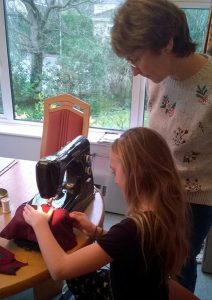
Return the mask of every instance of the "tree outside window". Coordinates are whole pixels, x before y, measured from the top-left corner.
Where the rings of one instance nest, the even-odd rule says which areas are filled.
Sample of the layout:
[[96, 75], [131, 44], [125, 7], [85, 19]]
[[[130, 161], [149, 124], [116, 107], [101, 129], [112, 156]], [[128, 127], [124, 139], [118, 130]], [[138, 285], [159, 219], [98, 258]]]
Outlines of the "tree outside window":
[[42, 120], [43, 112], [43, 100], [47, 97], [63, 93], [70, 93], [89, 103], [91, 107], [91, 126], [104, 128], [123, 129], [129, 128], [131, 99], [131, 72], [127, 63], [115, 56], [110, 45], [110, 31], [114, 9], [119, 4], [118, 0], [115, 4], [87, 1], [64, 0], [56, 1], [39, 1], [11, 0], [6, 2], [6, 18], [12, 86], [13, 101], [16, 119], [33, 120]]

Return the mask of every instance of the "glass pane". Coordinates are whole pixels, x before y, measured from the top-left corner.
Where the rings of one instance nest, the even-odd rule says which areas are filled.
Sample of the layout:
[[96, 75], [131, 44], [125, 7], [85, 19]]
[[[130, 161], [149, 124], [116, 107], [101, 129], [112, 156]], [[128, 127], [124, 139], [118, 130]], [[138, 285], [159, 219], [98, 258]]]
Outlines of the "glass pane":
[[195, 42], [197, 46], [196, 49], [197, 52], [202, 52], [204, 47], [204, 43], [207, 31], [207, 26], [209, 15], [209, 9], [183, 9], [186, 15], [189, 27], [191, 39]]
[[13, 101], [16, 119], [33, 120], [41, 120], [43, 116], [43, 100], [47, 97], [63, 93], [70, 93], [89, 103], [91, 107], [91, 126], [116, 129], [124, 129], [129, 128], [131, 103], [131, 85], [132, 75], [127, 63], [116, 56], [112, 51], [110, 44], [110, 31], [114, 10], [118, 4], [104, 3], [100, 0], [95, 1], [95, 3], [88, 3], [77, 4], [76, 0], [71, 1], [70, 6], [65, 6], [67, 1], [59, 0], [54, 10], [50, 1], [39, 0], [23, 1], [11, 0], [5, 1], [6, 9], [7, 35], [9, 47], [9, 54]]

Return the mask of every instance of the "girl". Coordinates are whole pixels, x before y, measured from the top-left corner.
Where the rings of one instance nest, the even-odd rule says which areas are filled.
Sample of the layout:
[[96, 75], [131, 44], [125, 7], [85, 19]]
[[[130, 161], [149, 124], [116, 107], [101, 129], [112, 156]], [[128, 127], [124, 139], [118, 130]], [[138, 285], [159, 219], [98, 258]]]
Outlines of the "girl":
[[[112, 145], [110, 156], [110, 166], [114, 175], [115, 181], [125, 196], [128, 206], [126, 218], [106, 232], [101, 227], [96, 227], [88, 219], [85, 214], [78, 212], [71, 212], [69, 216], [76, 220], [78, 227], [97, 241], [71, 254], [67, 254], [57, 243], [50, 230], [48, 223], [49, 216], [27, 205], [24, 210], [25, 221], [33, 227], [45, 262], [53, 279], [73, 279], [67, 282], [77, 299], [129, 299], [156, 299], [169, 300], [168, 283], [169, 278], [177, 276], [181, 269], [187, 254], [186, 223], [186, 210], [180, 180], [167, 144], [161, 136], [151, 129], [139, 127], [130, 129], [123, 133]], [[98, 269], [110, 262], [110, 271], [111, 287], [109, 278], [106, 278], [106, 273]], [[103, 278], [104, 284], [93, 290], [91, 278], [95, 278], [100, 285], [98, 278]], [[85, 284], [77, 291], [75, 287], [77, 282], [81, 283]], [[85, 276], [74, 279], [81, 275]], [[86, 291], [86, 284], [89, 289]]]

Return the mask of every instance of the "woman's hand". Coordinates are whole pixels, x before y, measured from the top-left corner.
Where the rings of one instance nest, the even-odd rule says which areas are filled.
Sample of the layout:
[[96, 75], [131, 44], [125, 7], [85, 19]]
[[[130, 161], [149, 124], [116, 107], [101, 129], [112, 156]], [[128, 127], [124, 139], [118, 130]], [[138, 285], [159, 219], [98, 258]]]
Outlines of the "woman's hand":
[[96, 227], [89, 219], [86, 214], [81, 212], [74, 211], [69, 214], [71, 218], [72, 218], [76, 221], [74, 226], [83, 232], [87, 235], [91, 237], [93, 237], [95, 235], [95, 231]]
[[33, 227], [34, 227], [38, 224], [43, 223], [48, 223], [52, 215], [53, 211], [53, 210], [51, 207], [47, 213], [43, 212], [42, 207], [40, 206], [37, 207], [37, 209], [35, 209], [31, 206], [28, 204], [26, 204], [23, 211], [23, 215], [24, 219], [27, 223]]

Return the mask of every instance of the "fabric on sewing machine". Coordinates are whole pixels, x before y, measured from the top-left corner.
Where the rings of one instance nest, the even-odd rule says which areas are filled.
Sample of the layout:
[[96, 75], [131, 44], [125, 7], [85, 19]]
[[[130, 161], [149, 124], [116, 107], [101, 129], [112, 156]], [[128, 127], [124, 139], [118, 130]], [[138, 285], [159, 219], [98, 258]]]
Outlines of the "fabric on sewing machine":
[[22, 267], [28, 265], [28, 263], [24, 263], [17, 260], [15, 258], [14, 254], [7, 249], [1, 246], [0, 247], [0, 273], [6, 274], [15, 275], [17, 270]]
[[[16, 243], [20, 246], [22, 245], [25, 248], [30, 248], [30, 244], [31, 243], [35, 243], [38, 247], [36, 236], [32, 227], [26, 223], [23, 217], [23, 210], [26, 203], [24, 203], [18, 207], [14, 216], [7, 226], [0, 232], [0, 237], [10, 240], [10, 239], [14, 239]], [[55, 238], [63, 249], [66, 251], [72, 249], [76, 244], [76, 240], [75, 236], [73, 232], [73, 219], [69, 217], [69, 213], [66, 209], [60, 208], [54, 210], [52, 216], [50, 220], [50, 227], [53, 234]], [[41, 205], [44, 212], [48, 212], [50, 207], [46, 204]], [[35, 208], [38, 206], [31, 205]], [[28, 245], [27, 242], [28, 241], [30, 242]], [[32, 248], [36, 249], [35, 247], [31, 247]]]

